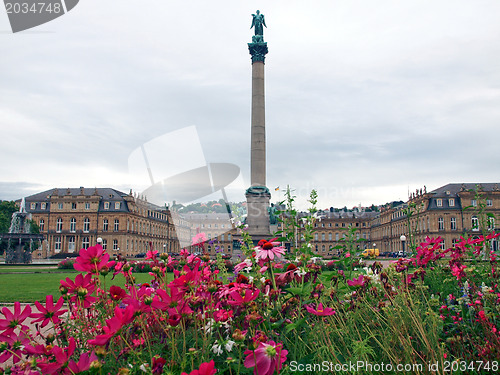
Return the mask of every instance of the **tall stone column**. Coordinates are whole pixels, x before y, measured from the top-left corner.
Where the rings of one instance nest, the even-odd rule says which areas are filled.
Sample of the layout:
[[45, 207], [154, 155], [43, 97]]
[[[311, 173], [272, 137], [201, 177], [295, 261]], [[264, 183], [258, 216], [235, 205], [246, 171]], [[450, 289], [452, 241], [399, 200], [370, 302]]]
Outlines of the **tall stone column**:
[[252, 57], [252, 99], [251, 122], [251, 186], [246, 190], [247, 208], [247, 216], [248, 232], [256, 240], [270, 236], [269, 208], [269, 204], [271, 196], [269, 190], [266, 186], [266, 147], [265, 124], [265, 93], [264, 66], [265, 55], [268, 53], [267, 43], [263, 41], [263, 30], [262, 26], [266, 26], [263, 16], [257, 11], [252, 24], [255, 28], [256, 35], [252, 37], [252, 43], [248, 43], [249, 51]]

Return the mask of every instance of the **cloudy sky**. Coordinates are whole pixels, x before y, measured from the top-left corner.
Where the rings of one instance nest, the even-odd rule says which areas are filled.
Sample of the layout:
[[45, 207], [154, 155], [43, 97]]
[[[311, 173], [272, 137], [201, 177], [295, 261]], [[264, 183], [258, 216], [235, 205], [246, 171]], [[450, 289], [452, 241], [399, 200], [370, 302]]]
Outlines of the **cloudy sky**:
[[[226, 189], [230, 200], [244, 201], [244, 190], [249, 186], [251, 65], [247, 44], [252, 39], [251, 16], [258, 8], [265, 16], [267, 27], [263, 33], [269, 49], [266, 61], [267, 184], [278, 200], [274, 187], [293, 187], [302, 206], [311, 188], [319, 191], [321, 208], [377, 204], [407, 198], [409, 192], [426, 185], [429, 191], [451, 182], [499, 182], [500, 103], [500, 1], [410, 0], [224, 1], [220, 0], [83, 0], [67, 14], [39, 27], [13, 34], [5, 11], [0, 9], [0, 157], [0, 199], [15, 199], [54, 187], [113, 187], [126, 192], [149, 185], [144, 176], [128, 169], [141, 146], [163, 138], [165, 153], [158, 150], [149, 157], [166, 170], [189, 170], [200, 158], [209, 163], [231, 163], [241, 168], [241, 175]], [[195, 125], [197, 137], [168, 142], [168, 134]]]

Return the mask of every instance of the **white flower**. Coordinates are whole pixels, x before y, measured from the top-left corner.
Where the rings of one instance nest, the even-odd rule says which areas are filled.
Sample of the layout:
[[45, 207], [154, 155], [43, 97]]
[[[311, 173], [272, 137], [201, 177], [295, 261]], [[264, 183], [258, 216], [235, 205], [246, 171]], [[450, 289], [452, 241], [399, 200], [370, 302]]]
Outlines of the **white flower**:
[[204, 327], [204, 330], [206, 334], [210, 333], [211, 335], [215, 321], [212, 319], [210, 319]]
[[235, 342], [231, 340], [228, 340], [225, 345], [225, 349], [229, 352], [231, 352], [234, 344], [235, 344]]
[[145, 363], [143, 364], [139, 367], [140, 370], [144, 372], [148, 372], [148, 370], [149, 364]]
[[266, 279], [267, 278], [263, 277], [259, 279], [261, 280], [260, 281], [263, 283], [265, 283]]
[[220, 344], [217, 343], [212, 346], [212, 352], [217, 355], [219, 355], [223, 353], [223, 352], [222, 348]]
[[249, 282], [252, 283], [253, 283], [254, 279], [254, 277], [252, 276], [247, 277], [249, 278]]
[[303, 270], [299, 269], [296, 269], [294, 273], [300, 276], [302, 276], [306, 275], [307, 272]]

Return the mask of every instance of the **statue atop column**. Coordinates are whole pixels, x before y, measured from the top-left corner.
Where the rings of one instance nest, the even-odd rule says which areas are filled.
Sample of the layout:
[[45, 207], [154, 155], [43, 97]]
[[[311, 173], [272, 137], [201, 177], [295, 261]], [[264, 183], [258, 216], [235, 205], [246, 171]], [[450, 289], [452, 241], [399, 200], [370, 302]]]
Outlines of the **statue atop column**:
[[252, 56], [252, 62], [261, 61], [259, 62], [264, 62], [265, 56], [268, 52], [267, 45], [264, 41], [263, 34], [263, 27], [267, 27], [264, 16], [258, 9], [255, 14], [252, 14], [252, 23], [250, 29], [254, 28], [255, 33], [252, 37], [252, 43], [248, 43], [250, 53]]
[[263, 14], [260, 14], [260, 13], [259, 9], [258, 11], [257, 9], [256, 14], [252, 14], [253, 18], [251, 28], [250, 26], [250, 30], [253, 26], [255, 31], [255, 36], [262, 36], [263, 38], [263, 27], [264, 25], [267, 29], [267, 25], [265, 23], [265, 19]]

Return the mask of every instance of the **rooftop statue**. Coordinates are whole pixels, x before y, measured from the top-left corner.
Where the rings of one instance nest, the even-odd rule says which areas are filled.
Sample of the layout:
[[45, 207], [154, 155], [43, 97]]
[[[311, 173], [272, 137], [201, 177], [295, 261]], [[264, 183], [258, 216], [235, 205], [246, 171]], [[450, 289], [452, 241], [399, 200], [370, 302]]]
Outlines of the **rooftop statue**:
[[267, 29], [267, 25], [265, 23], [264, 15], [260, 13], [259, 9], [258, 11], [257, 9], [256, 14], [252, 14], [253, 18], [251, 28], [254, 27], [255, 29], [255, 35], [258, 35], [263, 36], [263, 27], [264, 25]]

